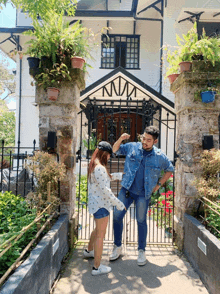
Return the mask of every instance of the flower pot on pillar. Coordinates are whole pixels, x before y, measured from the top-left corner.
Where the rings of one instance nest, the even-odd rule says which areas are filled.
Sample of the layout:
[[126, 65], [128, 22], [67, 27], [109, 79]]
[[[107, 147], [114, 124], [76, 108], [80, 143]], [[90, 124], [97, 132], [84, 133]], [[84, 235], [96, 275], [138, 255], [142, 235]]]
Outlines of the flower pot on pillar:
[[34, 69], [39, 68], [40, 59], [38, 58], [33, 57], [29, 57], [28, 56], [27, 61], [28, 59], [29, 69], [33, 69], [34, 67]]
[[205, 92], [201, 92], [201, 94], [202, 102], [207, 103], [214, 102], [216, 93], [215, 91], [203, 91]]
[[85, 61], [83, 58], [76, 56], [75, 56], [71, 58], [71, 64], [72, 68], [78, 68], [82, 70], [84, 65]]
[[48, 87], [47, 89], [47, 93], [48, 99], [52, 101], [56, 101], [58, 97], [59, 93], [59, 89], [57, 88], [52, 87]]
[[179, 75], [180, 74], [172, 74], [168, 76], [167, 76], [169, 80], [170, 84], [171, 84], [176, 80]]
[[191, 71], [192, 63], [193, 62], [187, 61], [183, 61], [179, 63], [180, 69], [181, 74], [183, 72]]

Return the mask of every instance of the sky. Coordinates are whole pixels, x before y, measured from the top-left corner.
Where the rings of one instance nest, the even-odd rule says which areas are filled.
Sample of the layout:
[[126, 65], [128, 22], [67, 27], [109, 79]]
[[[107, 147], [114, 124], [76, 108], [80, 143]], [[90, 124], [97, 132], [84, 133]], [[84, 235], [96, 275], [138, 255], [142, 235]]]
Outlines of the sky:
[[[6, 8], [5, 8], [2, 10], [0, 10], [0, 25], [1, 29], [2, 27], [6, 28], [15, 27], [16, 15], [16, 9], [12, 7], [12, 5], [11, 4], [7, 4]], [[6, 59], [7, 68], [11, 69], [9, 70], [16, 69], [16, 64], [12, 59], [5, 57], [5, 56], [0, 50], [0, 61], [2, 61]], [[6, 102], [10, 110], [15, 110], [16, 106], [15, 98], [14, 96], [10, 96], [10, 98], [7, 98]], [[4, 95], [0, 98], [4, 98], [5, 95], [3, 94]]]
[[12, 5], [11, 4], [7, 4], [5, 9], [4, 7], [3, 10], [0, 11], [0, 27], [15, 27], [16, 15], [16, 9], [12, 7]]

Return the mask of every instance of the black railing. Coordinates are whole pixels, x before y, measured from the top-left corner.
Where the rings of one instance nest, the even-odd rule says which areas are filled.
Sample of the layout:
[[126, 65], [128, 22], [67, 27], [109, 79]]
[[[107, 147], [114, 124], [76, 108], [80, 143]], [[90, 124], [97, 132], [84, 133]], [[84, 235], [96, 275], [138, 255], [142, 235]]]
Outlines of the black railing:
[[[147, 218], [148, 231], [147, 238], [147, 244], [160, 244], [169, 245], [173, 243], [173, 223], [172, 210], [173, 209], [169, 208], [170, 213], [168, 213], [163, 220], [162, 218], [164, 214], [165, 206], [163, 207], [150, 206], [148, 211]], [[91, 234], [95, 227], [94, 218], [89, 213], [87, 204], [79, 204], [78, 207], [79, 220], [78, 229], [78, 239], [84, 242], [88, 242]], [[132, 245], [138, 243], [138, 229], [136, 219], [136, 208], [133, 203], [128, 210], [124, 218], [123, 243]], [[106, 231], [105, 240], [106, 243], [111, 243], [114, 241], [113, 230], [113, 211], [110, 212], [108, 226]], [[164, 220], [166, 220], [166, 225], [164, 225]]]
[[28, 156], [33, 156], [34, 152], [39, 149], [36, 146], [36, 142], [34, 139], [32, 147], [22, 147], [19, 142], [17, 146], [5, 146], [3, 139], [0, 146], [0, 191], [4, 192], [9, 191], [16, 195], [26, 196], [29, 192], [34, 190], [36, 184], [36, 180], [34, 179], [33, 174], [28, 171], [24, 166], [25, 161]]

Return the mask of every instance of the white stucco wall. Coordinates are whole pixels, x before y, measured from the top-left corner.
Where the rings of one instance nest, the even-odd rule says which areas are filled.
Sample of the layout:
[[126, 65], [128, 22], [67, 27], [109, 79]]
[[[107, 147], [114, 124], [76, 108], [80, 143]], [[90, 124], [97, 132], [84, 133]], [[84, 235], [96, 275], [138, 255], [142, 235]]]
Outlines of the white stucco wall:
[[[38, 107], [35, 106], [35, 87], [31, 86], [32, 77], [29, 74], [29, 69], [27, 60], [27, 56], [23, 56], [22, 61], [22, 80], [21, 103], [20, 126], [20, 142], [22, 147], [32, 147], [34, 139], [36, 140], [36, 146], [38, 146], [39, 138], [39, 131], [38, 127], [39, 121]], [[17, 64], [16, 87], [16, 144], [17, 146], [18, 138], [19, 116], [19, 99], [20, 89], [19, 91], [20, 85], [20, 61], [18, 56], [17, 59]]]
[[[159, 50], [160, 46], [160, 23], [142, 20], [138, 20], [136, 24], [136, 34], [140, 36], [140, 70], [127, 70], [139, 79], [156, 90], [159, 90], [159, 58], [160, 54]], [[100, 69], [101, 59], [101, 35], [98, 39], [100, 45], [93, 50], [92, 55], [96, 60], [89, 62], [93, 67], [92, 69], [88, 69], [88, 75], [86, 81], [86, 86], [90, 85], [107, 74], [114, 69]], [[129, 20], [111, 20], [108, 26], [112, 28], [109, 30], [109, 34], [133, 34], [133, 21]], [[106, 21], [87, 21], [83, 20], [83, 26], [91, 28], [96, 33], [104, 27], [106, 27], [107, 23]]]

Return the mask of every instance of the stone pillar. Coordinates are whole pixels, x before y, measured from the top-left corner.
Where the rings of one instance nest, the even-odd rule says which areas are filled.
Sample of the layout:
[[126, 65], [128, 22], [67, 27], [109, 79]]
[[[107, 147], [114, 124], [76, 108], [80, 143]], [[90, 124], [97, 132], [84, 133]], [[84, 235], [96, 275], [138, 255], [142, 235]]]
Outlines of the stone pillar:
[[219, 74], [213, 72], [209, 73], [187, 72], [181, 74], [175, 82], [171, 86], [171, 91], [175, 93], [175, 107], [177, 118], [176, 150], [178, 157], [176, 164], [175, 193], [175, 207], [174, 228], [176, 236], [176, 243], [181, 251], [183, 247], [184, 231], [184, 214], [187, 213], [193, 215], [197, 203], [196, 199], [198, 195], [196, 190], [192, 183], [195, 175], [200, 169], [199, 162], [203, 151], [202, 140], [204, 135], [213, 135], [214, 143], [214, 147], [218, 149], [219, 147], [219, 132], [218, 119], [220, 111], [220, 97], [216, 96], [214, 102], [207, 104], [195, 99], [195, 93], [208, 85], [207, 74], [210, 82], [217, 81], [220, 83]]
[[65, 164], [67, 169], [67, 174], [65, 179], [60, 183], [61, 201], [61, 214], [68, 214], [71, 220], [75, 210], [75, 201], [76, 197], [75, 188], [76, 174], [75, 176], [76, 153], [77, 131], [77, 114], [80, 109], [80, 92], [84, 87], [84, 82], [83, 73], [79, 73], [79, 78], [74, 82], [67, 82], [62, 84], [57, 101], [51, 101], [47, 98], [47, 94], [42, 87], [37, 87], [36, 92], [36, 102], [39, 107], [39, 138], [40, 150], [46, 151], [47, 147], [48, 131], [56, 132], [57, 138], [57, 146], [56, 151], [59, 156], [59, 160]]

